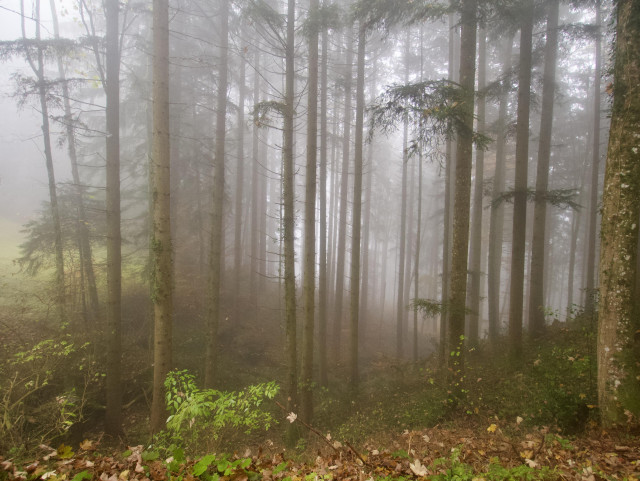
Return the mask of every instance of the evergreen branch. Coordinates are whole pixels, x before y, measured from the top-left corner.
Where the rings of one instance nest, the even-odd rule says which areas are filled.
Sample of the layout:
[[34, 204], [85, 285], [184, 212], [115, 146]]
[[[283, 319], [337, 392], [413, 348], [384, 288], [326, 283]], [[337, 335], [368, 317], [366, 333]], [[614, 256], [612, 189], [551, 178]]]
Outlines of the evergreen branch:
[[[571, 209], [577, 211], [583, 207], [575, 201], [578, 194], [577, 189], [557, 189], [544, 192], [537, 192], [535, 189], [527, 188], [526, 193], [527, 202], [535, 202], [542, 201], [548, 204], [561, 209]], [[492, 209], [497, 207], [504, 203], [512, 203], [518, 192], [512, 189], [511, 190], [503, 192], [489, 203]]]

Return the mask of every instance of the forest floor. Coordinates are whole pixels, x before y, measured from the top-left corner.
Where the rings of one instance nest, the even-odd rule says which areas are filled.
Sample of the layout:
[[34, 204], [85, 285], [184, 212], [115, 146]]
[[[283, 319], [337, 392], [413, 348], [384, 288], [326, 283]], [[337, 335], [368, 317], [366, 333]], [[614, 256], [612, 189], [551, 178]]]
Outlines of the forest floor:
[[394, 435], [388, 434], [382, 441], [369, 440], [360, 447], [325, 438], [312, 457], [289, 451], [270, 442], [232, 455], [206, 455], [194, 458], [185, 457], [183, 449], [172, 448], [161, 451], [135, 446], [114, 453], [105, 451], [98, 440], [85, 440], [77, 446], [62, 445], [55, 449], [44, 445], [40, 446], [41, 454], [35, 458], [15, 465], [12, 460], [0, 458], [0, 479], [25, 481], [39, 479], [53, 481], [78, 481], [93, 479], [103, 481], [170, 481], [225, 480], [234, 481], [277, 480], [290, 481], [315, 480], [400, 481], [417, 479], [436, 480], [586, 480], [640, 480], [640, 438], [627, 430], [604, 430], [593, 427], [578, 436], [563, 437], [546, 429], [521, 429], [516, 419], [509, 427], [498, 422], [483, 426], [464, 421], [417, 431], [407, 431]]

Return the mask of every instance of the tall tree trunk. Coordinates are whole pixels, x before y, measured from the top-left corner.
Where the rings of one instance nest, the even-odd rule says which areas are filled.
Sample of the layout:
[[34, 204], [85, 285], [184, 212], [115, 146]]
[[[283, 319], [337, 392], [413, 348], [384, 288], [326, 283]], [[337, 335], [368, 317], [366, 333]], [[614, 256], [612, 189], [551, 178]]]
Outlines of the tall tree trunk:
[[[488, 276], [489, 337], [491, 344], [495, 346], [498, 338], [500, 327], [500, 292], [504, 217], [504, 208], [502, 203], [498, 206], [492, 207], [490, 217]], [[496, 162], [494, 174], [492, 193], [492, 201], [498, 198], [503, 192], [505, 188], [505, 148], [506, 144], [505, 131], [508, 103], [508, 86], [504, 84], [500, 96], [496, 138]], [[503, 75], [507, 73], [511, 67], [511, 61], [513, 40], [510, 36], [505, 42], [503, 57], [504, 61], [503, 68]]]
[[[286, 345], [288, 371], [286, 387], [287, 403], [287, 412], [297, 412], [298, 394], [297, 361], [295, 263], [294, 243], [295, 239], [294, 182], [294, 111], [295, 47], [295, 0], [288, 0], [287, 17], [287, 31], [285, 61], [286, 65], [285, 78], [284, 120], [283, 143], [283, 221], [285, 305]], [[290, 423], [287, 430], [286, 439], [288, 447], [294, 446], [297, 439], [297, 432], [294, 424]]]
[[151, 414], [151, 429], [153, 433], [161, 431], [165, 426], [166, 414], [164, 381], [172, 365], [173, 270], [172, 263], [170, 204], [170, 136], [169, 113], [169, 11], [168, 0], [156, 0], [153, 7], [153, 101], [152, 190], [153, 220], [152, 255], [153, 274], [152, 281], [152, 298], [154, 306], [154, 345], [153, 394]]
[[346, 54], [346, 67], [344, 81], [345, 103], [342, 170], [340, 192], [339, 233], [338, 233], [336, 270], [335, 305], [333, 343], [334, 360], [339, 361], [341, 356], [341, 337], [343, 313], [344, 280], [345, 276], [345, 260], [347, 229], [348, 201], [348, 177], [350, 157], [351, 135], [352, 101], [353, 42], [353, 31], [348, 28], [346, 32], [347, 39]]
[[[420, 258], [421, 236], [422, 204], [423, 174], [423, 159], [422, 148], [420, 148], [418, 160], [418, 196], [417, 200], [418, 204], [416, 228], [416, 242], [414, 264], [414, 299], [419, 299]], [[413, 309], [413, 360], [414, 362], [418, 360], [418, 313], [417, 309]]]
[[[367, 156], [368, 158], [368, 170], [366, 174], [366, 180], [364, 206], [365, 209], [362, 228], [363, 230], [362, 245], [364, 249], [362, 257], [362, 265], [360, 309], [360, 318], [363, 322], [367, 323], [369, 309], [368, 309], [370, 285], [369, 278], [370, 260], [369, 260], [371, 225], [371, 212], [372, 188], [374, 152], [374, 146], [373, 139], [369, 144]], [[371, 90], [372, 96], [376, 96], [377, 66], [376, 68], [377, 59], [373, 59], [373, 71], [371, 77]]]
[[[482, 248], [482, 229], [484, 174], [484, 147], [476, 148], [476, 158], [471, 235], [470, 255], [469, 304], [469, 346], [477, 347], [479, 336], [480, 302]], [[486, 32], [482, 28], [479, 33], [478, 82], [478, 90], [477, 129], [479, 133], [484, 134], [486, 121], [486, 96], [484, 91], [486, 84], [487, 57]]]
[[516, 158], [513, 230], [510, 289], [509, 334], [511, 355], [516, 361], [521, 358], [523, 318], [526, 236], [528, 159], [530, 98], [532, 58], [533, 4], [526, 3], [521, 26], [519, 77], [516, 138]]
[[[454, 174], [454, 167], [453, 140], [449, 138], [446, 142], [445, 169], [445, 179], [443, 233], [442, 272], [442, 304], [448, 303], [450, 293], [451, 237], [452, 199], [452, 181]], [[449, 32], [448, 59], [448, 77], [449, 81], [455, 81], [456, 77], [455, 70], [455, 46], [456, 42], [455, 21], [453, 13], [448, 16]], [[448, 309], [440, 315], [439, 352], [439, 360], [442, 365], [446, 365], [448, 357], [447, 354], [448, 313]]]
[[595, 304], [595, 281], [596, 255], [596, 240], [598, 205], [598, 193], [600, 157], [600, 124], [601, 102], [601, 77], [602, 37], [600, 32], [601, 24], [601, 17], [600, 0], [596, 0], [596, 26], [598, 29], [598, 34], [596, 38], [594, 93], [593, 131], [592, 138], [593, 145], [592, 150], [592, 160], [589, 214], [588, 249], [587, 257], [586, 288], [586, 298], [585, 311], [589, 314], [594, 314]]
[[317, 20], [319, 4], [318, 0], [311, 0], [309, 8], [309, 15], [312, 20], [308, 39], [309, 45], [309, 67], [307, 121], [307, 156], [305, 186], [304, 264], [303, 295], [304, 318], [303, 323], [303, 350], [301, 374], [302, 379], [301, 400], [301, 412], [304, 420], [309, 424], [313, 417], [313, 399], [312, 395], [315, 310], [315, 280], [316, 238], [315, 234], [316, 226], [316, 208], [317, 154], [318, 144], [317, 140], [318, 122], [318, 83], [319, 57], [318, 52], [319, 36]]
[[105, 89], [106, 95], [106, 211], [107, 235], [107, 318], [108, 340], [106, 400], [106, 410], [105, 429], [112, 434], [118, 434], [122, 431], [121, 340], [121, 232], [120, 183], [119, 84], [120, 54], [119, 47], [119, 2], [115, 0], [107, 0], [105, 4], [106, 10], [106, 81]]
[[228, 77], [228, 58], [229, 0], [220, 0], [220, 43], [219, 50], [220, 54], [216, 113], [215, 148], [213, 191], [213, 202], [211, 236], [209, 293], [209, 309], [207, 323], [207, 335], [205, 361], [205, 387], [213, 388], [218, 367], [218, 334], [221, 305], [221, 294], [222, 276], [224, 268], [223, 248], [224, 244], [224, 216], [225, 156], [226, 120]]
[[456, 172], [451, 271], [451, 287], [449, 307], [449, 320], [450, 328], [449, 337], [450, 349], [459, 352], [451, 373], [452, 379], [464, 368], [464, 351], [461, 346], [464, 338], [466, 291], [467, 280], [471, 179], [473, 141], [474, 93], [476, 66], [476, 60], [477, 0], [463, 0], [461, 14], [460, 83], [464, 97], [464, 109], [461, 113], [462, 127], [458, 133], [456, 161]]
[[529, 322], [531, 337], [538, 338], [543, 334], [545, 322], [544, 311], [544, 287], [543, 282], [545, 270], [546, 245], [547, 233], [546, 195], [548, 188], [550, 163], [555, 85], [558, 44], [558, 34], [559, 0], [553, 0], [549, 5], [547, 24], [543, 90], [536, 184], [536, 198], [534, 211], [532, 249], [531, 258], [530, 277]]
[[600, 293], [597, 352], [598, 358], [598, 402], [603, 425], [607, 426], [624, 421], [623, 409], [626, 401], [637, 407], [637, 393], [639, 388], [637, 363], [639, 318], [635, 308], [634, 289], [637, 275], [636, 268], [638, 245], [638, 221], [640, 214], [640, 151], [637, 144], [640, 133], [640, 28], [640, 0], [619, 0], [616, 4], [616, 15], [617, 19], [614, 74], [614, 94], [604, 187], [601, 236]]
[[[406, 237], [406, 224], [408, 169], [408, 120], [405, 118], [403, 130], [403, 138], [402, 177], [402, 187], [400, 213], [400, 229], [398, 237], [398, 255], [397, 260], [398, 266], [396, 308], [396, 356], [402, 359], [404, 350], [404, 341], [406, 336], [404, 319], [405, 305], [404, 291], [405, 275]], [[405, 73], [405, 84], [408, 83], [408, 75]]]
[[363, 141], [365, 98], [364, 90], [365, 82], [366, 31], [362, 22], [359, 26], [357, 64], [356, 101], [355, 148], [354, 173], [354, 193], [352, 227], [351, 293], [350, 298], [350, 386], [353, 391], [357, 390], [359, 382], [358, 363], [359, 318], [360, 280], [361, 227], [362, 197], [363, 163]]
[[[64, 119], [68, 151], [74, 187], [74, 194], [77, 211], [76, 224], [82, 274], [86, 280], [89, 299], [89, 320], [95, 322], [98, 316], [99, 302], [92, 256], [92, 252], [87, 221], [87, 216], [84, 201], [84, 187], [81, 182], [77, 160], [76, 141], [73, 116], [71, 110], [69, 87], [66, 78], [66, 74], [63, 63], [62, 56], [58, 55], [57, 60], [58, 73], [62, 84], [62, 91], [64, 111]], [[56, 9], [55, 0], [50, 0], [54, 33], [56, 39], [60, 39], [58, 19]]]
[[[234, 315], [236, 322], [239, 322], [239, 312], [240, 292], [245, 291], [240, 286], [241, 273], [242, 269], [243, 241], [242, 237], [243, 217], [244, 177], [244, 166], [245, 162], [244, 155], [245, 115], [246, 79], [246, 61], [242, 44], [240, 51], [239, 96], [238, 106], [237, 147], [237, 156], [235, 212], [234, 241], [234, 283], [235, 285], [233, 294], [234, 302]], [[244, 29], [242, 26], [241, 31], [240, 39], [244, 38]]]
[[320, 228], [319, 232], [320, 240], [319, 251], [318, 322], [319, 326], [318, 333], [319, 381], [322, 386], [327, 386], [328, 382], [327, 363], [327, 236], [327, 139], [328, 135], [327, 116], [328, 84], [328, 33], [326, 29], [322, 32], [322, 59], [320, 109], [320, 187]]
[[[258, 291], [260, 268], [260, 236], [265, 234], [260, 230], [259, 217], [262, 201], [260, 197], [261, 190], [260, 185], [261, 181], [259, 177], [260, 149], [259, 126], [255, 122], [252, 128], [252, 153], [251, 184], [252, 188], [251, 195], [251, 258], [250, 281], [250, 289], [251, 303], [254, 321], [258, 321]], [[256, 48], [255, 53], [255, 66], [253, 92], [253, 103], [257, 105], [260, 100], [261, 73], [260, 50]]]

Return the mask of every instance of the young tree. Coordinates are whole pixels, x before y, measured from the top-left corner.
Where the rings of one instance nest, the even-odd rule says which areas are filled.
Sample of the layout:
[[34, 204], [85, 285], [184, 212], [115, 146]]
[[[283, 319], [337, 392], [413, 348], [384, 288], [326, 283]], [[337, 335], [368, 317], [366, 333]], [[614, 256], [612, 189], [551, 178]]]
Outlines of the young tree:
[[[63, 56], [59, 54], [57, 58], [57, 64], [59, 79], [61, 83], [64, 112], [64, 121], [67, 140], [67, 146], [74, 188], [77, 215], [76, 226], [82, 278], [86, 281], [89, 300], [89, 309], [85, 317], [94, 322], [98, 315], [99, 303], [92, 254], [85, 203], [85, 190], [80, 178], [76, 145], [76, 132], [74, 126], [74, 121], [71, 109], [70, 91], [63, 62]], [[54, 38], [60, 41], [59, 24], [55, 0], [50, 0]], [[83, 281], [83, 297], [85, 287]]]
[[626, 401], [635, 398], [632, 404], [637, 405], [637, 394], [639, 389], [637, 361], [639, 317], [634, 310], [634, 288], [637, 276], [636, 265], [638, 246], [638, 220], [640, 216], [640, 152], [638, 140], [640, 136], [640, 32], [640, 0], [617, 0], [616, 5], [616, 37], [612, 113], [604, 186], [601, 238], [599, 326], [598, 331], [598, 400], [602, 423], [606, 426], [623, 421], [623, 407]]
[[173, 280], [170, 207], [170, 136], [169, 113], [169, 13], [168, 0], [155, 0], [153, 11], [153, 109], [152, 180], [153, 231], [151, 244], [153, 272], [152, 283], [152, 297], [154, 308], [154, 378], [151, 417], [151, 429], [154, 433], [164, 429], [166, 416], [164, 381], [172, 365], [172, 298]]

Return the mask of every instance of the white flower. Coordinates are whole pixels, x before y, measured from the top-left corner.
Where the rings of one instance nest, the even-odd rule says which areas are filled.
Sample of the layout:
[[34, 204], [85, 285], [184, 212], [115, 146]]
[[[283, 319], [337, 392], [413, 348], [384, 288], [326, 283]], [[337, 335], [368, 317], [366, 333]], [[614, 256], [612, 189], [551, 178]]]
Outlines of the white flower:
[[291, 412], [286, 418], [290, 423], [292, 423], [297, 419], [297, 415], [295, 413]]

